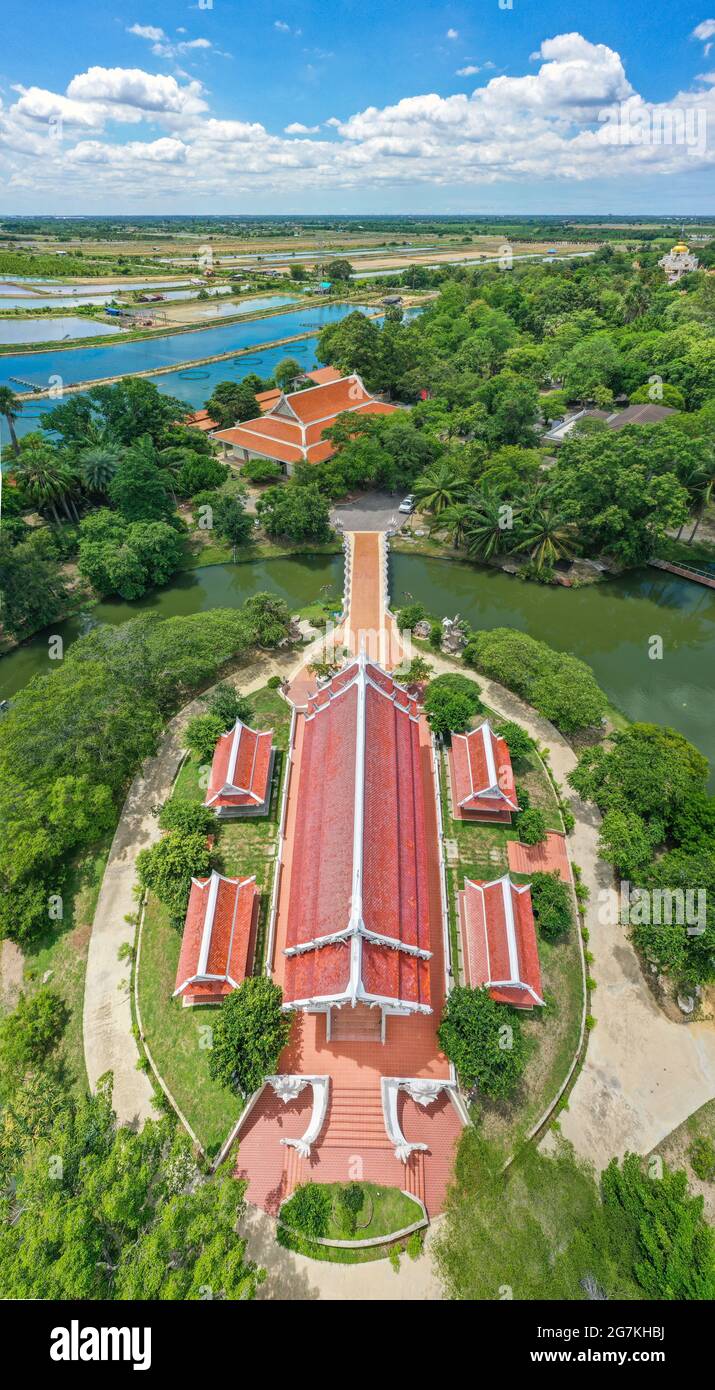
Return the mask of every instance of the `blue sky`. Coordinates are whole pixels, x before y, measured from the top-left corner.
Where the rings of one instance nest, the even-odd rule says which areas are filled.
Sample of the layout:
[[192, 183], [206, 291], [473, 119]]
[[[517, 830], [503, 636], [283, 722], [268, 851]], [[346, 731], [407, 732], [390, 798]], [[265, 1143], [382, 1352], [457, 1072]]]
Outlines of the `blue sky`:
[[[468, 5], [340, 0], [290, 4], [220, 0], [172, 4], [152, 0], [105, 10], [78, 0], [70, 7], [31, 0], [6, 15], [0, 83], [0, 207], [3, 211], [220, 212], [552, 211], [669, 212], [714, 211], [712, 169], [715, 144], [715, 21], [703, 4], [656, 6], [652, 0], [597, 0], [592, 6], [498, 0]], [[602, 138], [619, 119], [616, 143]], [[664, 140], [663, 120], [677, 132]]]

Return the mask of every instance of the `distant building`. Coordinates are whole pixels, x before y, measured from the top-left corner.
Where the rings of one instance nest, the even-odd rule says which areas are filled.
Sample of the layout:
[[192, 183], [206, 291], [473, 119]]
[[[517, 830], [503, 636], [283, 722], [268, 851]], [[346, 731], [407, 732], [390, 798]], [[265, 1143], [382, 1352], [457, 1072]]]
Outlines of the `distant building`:
[[684, 274], [696, 271], [699, 267], [699, 259], [692, 253], [682, 239], [657, 263], [664, 270], [669, 284], [677, 283]]
[[254, 731], [237, 719], [233, 728], [219, 738], [214, 754], [205, 803], [220, 819], [266, 815], [269, 809], [275, 754], [272, 731]]
[[323, 462], [336, 452], [331, 442], [323, 438], [324, 432], [333, 425], [339, 414], [346, 412], [372, 415], [393, 413], [397, 407], [379, 401], [368, 392], [357, 373], [304, 390], [287, 394], [282, 391], [262, 416], [242, 422], [230, 429], [217, 430], [213, 436], [223, 444], [227, 458], [243, 462], [258, 457], [278, 463], [287, 475], [291, 475], [297, 464]]
[[582, 420], [601, 420], [610, 430], [618, 431], [632, 424], [651, 424], [660, 422], [675, 412], [673, 408], [660, 405], [656, 403], [633, 404], [621, 410], [611, 412], [595, 409], [583, 409], [553, 423], [550, 429], [543, 434], [542, 441], [557, 445], [561, 444]]
[[464, 735], [452, 734], [449, 761], [453, 813], [455, 817], [510, 824], [512, 813], [519, 810], [509, 750], [505, 740], [495, 735], [487, 719], [480, 727]]
[[192, 879], [173, 997], [182, 996], [184, 1006], [218, 1004], [242, 982], [249, 972], [255, 944], [258, 898], [255, 877], [243, 879], [225, 877], [214, 871], [208, 879]]
[[467, 984], [475, 988], [487, 988], [493, 1000], [522, 1009], [531, 1009], [544, 1004], [536, 933], [529, 885], [515, 885], [508, 874], [492, 882], [466, 880], [458, 901], [464, 967]]

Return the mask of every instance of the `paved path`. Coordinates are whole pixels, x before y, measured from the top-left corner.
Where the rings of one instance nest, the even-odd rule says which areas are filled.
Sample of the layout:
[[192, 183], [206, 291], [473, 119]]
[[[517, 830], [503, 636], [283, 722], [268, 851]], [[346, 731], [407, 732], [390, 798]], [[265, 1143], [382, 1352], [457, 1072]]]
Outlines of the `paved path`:
[[[139, 850], [156, 842], [160, 832], [152, 808], [163, 803], [169, 794], [182, 755], [181, 736], [188, 719], [203, 708], [198, 699], [189, 704], [168, 724], [155, 757], [148, 759], [130, 787], [110, 851], [94, 917], [87, 961], [83, 1024], [85, 1059], [90, 1088], [94, 1089], [101, 1075], [110, 1070], [114, 1073], [113, 1104], [120, 1123], [137, 1126], [154, 1115], [151, 1078], [137, 1067], [139, 1052], [133, 1035], [127, 962], [117, 957], [122, 945], [132, 946], [136, 928], [125, 919], [139, 910], [132, 890], [136, 881], [136, 858]], [[295, 660], [293, 652], [280, 660], [263, 657], [242, 668], [231, 680], [247, 695], [263, 686], [271, 674], [286, 675]]]
[[264, 1300], [321, 1301], [440, 1301], [444, 1295], [430, 1256], [430, 1246], [439, 1225], [439, 1217], [428, 1230], [424, 1254], [415, 1262], [406, 1255], [401, 1256], [399, 1272], [395, 1272], [387, 1259], [358, 1264], [340, 1264], [316, 1261], [283, 1249], [275, 1240], [275, 1221], [259, 1208], [249, 1206], [241, 1230], [247, 1241], [247, 1255], [267, 1270], [267, 1279], [259, 1289], [258, 1298]]

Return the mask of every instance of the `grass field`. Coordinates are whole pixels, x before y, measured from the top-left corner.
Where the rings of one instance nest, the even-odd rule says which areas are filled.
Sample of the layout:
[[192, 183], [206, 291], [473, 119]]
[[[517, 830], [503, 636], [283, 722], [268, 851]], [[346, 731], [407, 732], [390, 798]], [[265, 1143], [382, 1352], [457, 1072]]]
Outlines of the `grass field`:
[[[140, 1011], [147, 1044], [160, 1074], [207, 1152], [214, 1156], [241, 1112], [241, 1099], [211, 1080], [208, 1073], [210, 1030], [215, 1009], [184, 1009], [180, 1000], [172, 999], [182, 935], [172, 927], [165, 908], [150, 895], [144, 921], [138, 980]], [[267, 919], [275, 867], [281, 792], [286, 771], [291, 708], [274, 690], [264, 688], [250, 696], [252, 727], [273, 730], [277, 752], [269, 816], [217, 823], [214, 856], [217, 867], [229, 876], [256, 876], [260, 897], [254, 974], [261, 970]], [[177, 779], [172, 796], [185, 800], [204, 800], [200, 762], [193, 754], [185, 760]]]

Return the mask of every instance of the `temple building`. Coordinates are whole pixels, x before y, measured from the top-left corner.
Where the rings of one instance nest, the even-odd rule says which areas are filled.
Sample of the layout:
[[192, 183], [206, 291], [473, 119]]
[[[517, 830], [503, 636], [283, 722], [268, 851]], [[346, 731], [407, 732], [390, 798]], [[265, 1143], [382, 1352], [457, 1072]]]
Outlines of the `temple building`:
[[504, 739], [495, 734], [487, 719], [480, 727], [465, 734], [452, 734], [449, 761], [453, 816], [458, 819], [468, 819], [510, 824], [512, 813], [519, 811], [509, 750]]
[[699, 259], [690, 250], [681, 238], [666, 255], [659, 260], [658, 264], [665, 272], [669, 284], [677, 283], [684, 274], [696, 271], [699, 267]]
[[215, 748], [205, 802], [221, 819], [265, 815], [269, 811], [275, 758], [273, 731], [254, 731], [237, 718], [234, 727], [220, 737]]
[[296, 823], [285, 948], [284, 999], [286, 1007], [327, 1014], [327, 1038], [331, 1036], [332, 1010], [359, 1005], [373, 1006], [384, 1027], [386, 1016], [431, 1013], [429, 960], [431, 956], [424, 791], [419, 734], [420, 716], [413, 698], [386, 673], [362, 654], [308, 700], [296, 796], [301, 810]]
[[223, 443], [225, 456], [230, 460], [245, 462], [257, 457], [278, 463], [287, 475], [291, 475], [298, 463], [322, 463], [336, 452], [333, 444], [323, 438], [324, 432], [332, 426], [339, 415], [348, 412], [362, 415], [391, 414], [398, 408], [378, 400], [368, 392], [357, 373], [333, 380], [333, 369], [325, 369], [331, 374], [328, 380], [319, 385], [291, 393], [277, 392], [275, 401], [258, 402], [268, 407], [260, 417], [241, 422], [232, 428], [213, 431], [211, 437]]
[[529, 885], [515, 885], [508, 874], [491, 882], [465, 880], [464, 889], [457, 895], [466, 983], [475, 988], [486, 987], [494, 1000], [522, 1009], [530, 1009], [544, 1004], [535, 926]]
[[255, 943], [258, 897], [255, 876], [243, 879], [225, 877], [213, 870], [209, 879], [192, 879], [173, 997], [182, 996], [184, 1007], [192, 1005], [220, 1004], [225, 996], [238, 987], [250, 970]]

